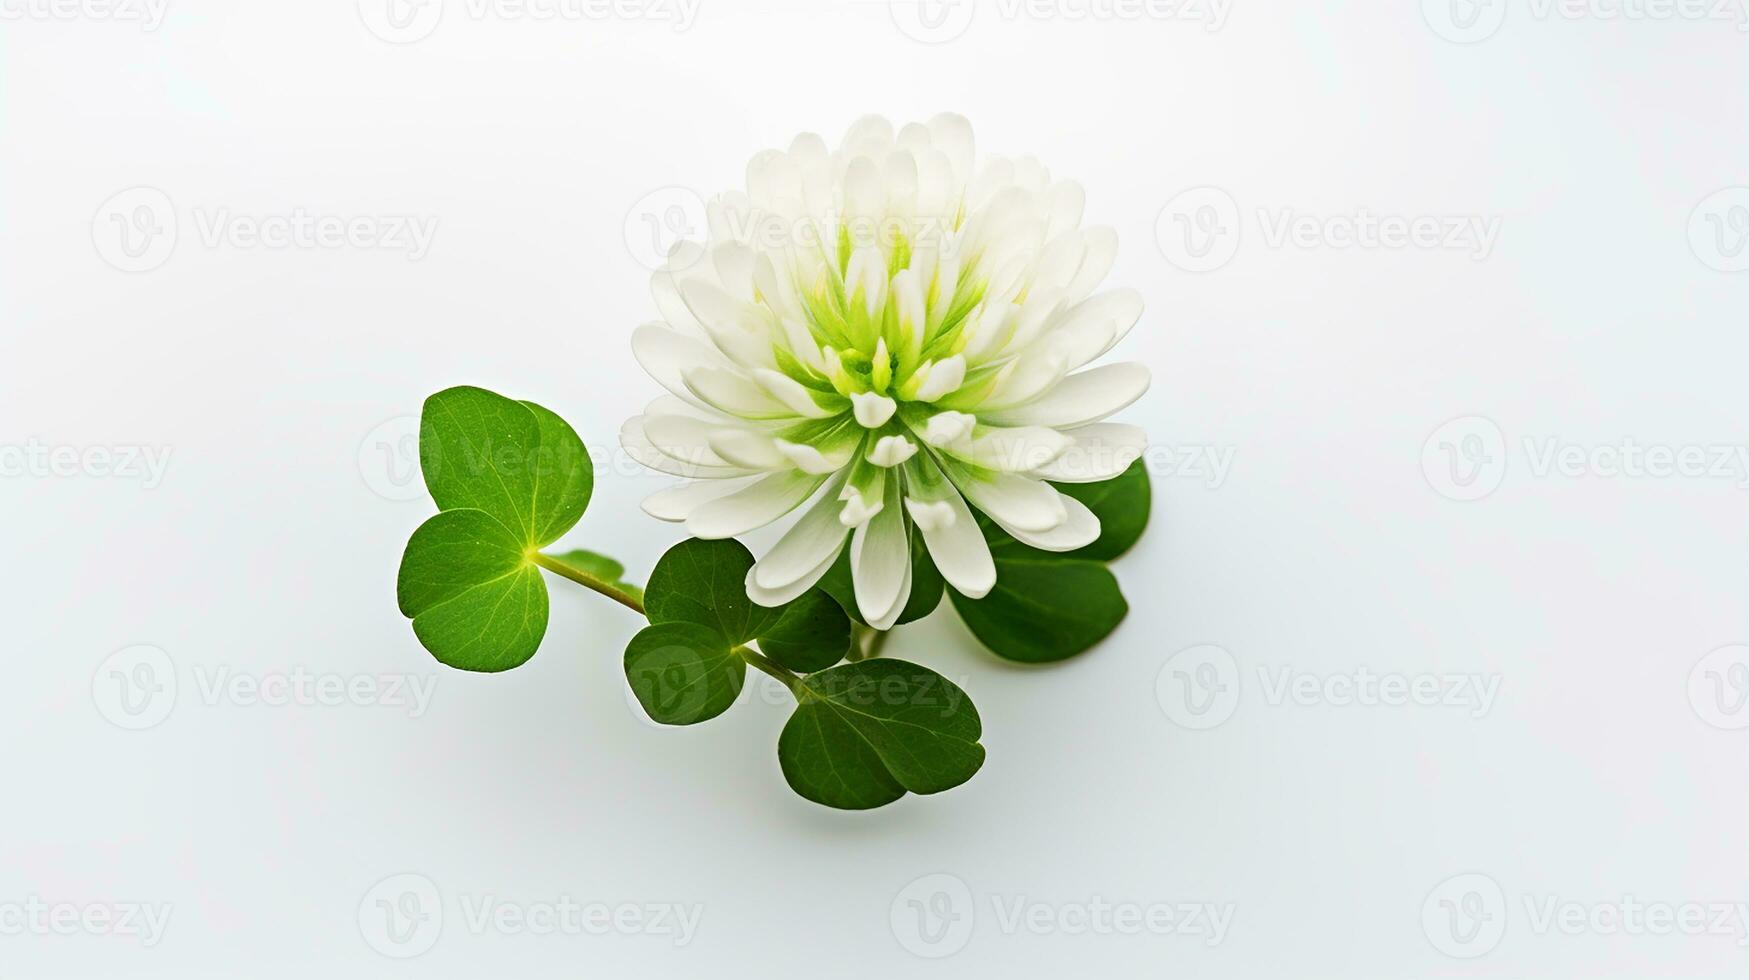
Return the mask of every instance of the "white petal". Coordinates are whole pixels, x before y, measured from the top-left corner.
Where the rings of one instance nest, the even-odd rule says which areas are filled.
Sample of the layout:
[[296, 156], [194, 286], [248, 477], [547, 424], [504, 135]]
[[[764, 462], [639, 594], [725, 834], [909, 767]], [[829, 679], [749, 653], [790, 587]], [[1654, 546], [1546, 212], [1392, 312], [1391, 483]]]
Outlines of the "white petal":
[[[763, 368], [753, 370], [752, 375], [755, 382], [797, 415], [810, 418], [826, 418], [837, 414], [842, 408], [823, 407], [810, 389], [793, 379], [777, 371]], [[839, 407], [843, 404], [839, 398]]]
[[1109, 272], [1115, 260], [1118, 246], [1117, 235], [1113, 229], [1101, 226], [1087, 229], [1085, 233], [1086, 253], [1080, 268], [1065, 292], [1070, 302], [1082, 299], [1092, 292]]
[[776, 449], [800, 470], [815, 474], [829, 474], [842, 468], [848, 463], [854, 450], [854, 443], [845, 443], [840, 447], [833, 447], [830, 453], [824, 453], [814, 445], [801, 444], [777, 438], [773, 442]]
[[[909, 568], [910, 552], [903, 511], [895, 499], [871, 520], [855, 531], [851, 543], [851, 569], [857, 604], [865, 620], [873, 624], [889, 614], [895, 604], [902, 604], [908, 598], [901, 591]], [[896, 484], [887, 496], [896, 495]]]
[[824, 562], [829, 563], [838, 553], [849, 531], [837, 520], [836, 482], [827, 486], [826, 491], [753, 567], [750, 581], [766, 589], [777, 589], [790, 585], [812, 572]]
[[1064, 522], [1057, 527], [1045, 532], [1033, 532], [1009, 526], [998, 520], [997, 524], [1021, 543], [1046, 551], [1059, 552], [1074, 550], [1091, 543], [1099, 537], [1100, 523], [1096, 515], [1077, 499], [1059, 493], [1066, 515]]
[[935, 414], [928, 421], [921, 437], [932, 446], [941, 447], [954, 443], [970, 434], [976, 424], [976, 416], [956, 411], [948, 411]]
[[972, 598], [982, 598], [994, 586], [997, 577], [993, 559], [987, 543], [963, 498], [949, 487], [947, 496], [933, 502], [907, 500], [906, 505], [923, 536], [926, 547], [944, 579], [958, 591]]
[[889, 467], [900, 465], [913, 456], [918, 451], [918, 447], [908, 439], [899, 435], [888, 435], [878, 439], [872, 451], [867, 454], [868, 460], [876, 466]]
[[655, 381], [679, 397], [694, 404], [704, 405], [686, 385], [683, 377], [685, 370], [701, 368], [729, 368], [729, 362], [714, 348], [702, 340], [680, 332], [660, 323], [647, 323], [635, 329], [632, 335], [632, 349], [636, 360]]
[[1068, 518], [1061, 494], [1042, 480], [1011, 473], [975, 472], [944, 459], [944, 468], [956, 486], [972, 504], [1005, 527], [1036, 532], [1049, 531]]
[[641, 507], [649, 515], [663, 521], [676, 522], [684, 521], [698, 506], [744, 488], [750, 484], [750, 478], [704, 479], [671, 487], [651, 495], [642, 501]]
[[1050, 346], [1036, 345], [1004, 367], [995, 385], [978, 406], [980, 411], [1018, 405], [1032, 400], [1058, 383], [1073, 365], [1062, 353]]
[[998, 425], [1042, 425], [1060, 428], [1070, 428], [1097, 422], [1130, 405], [1149, 388], [1151, 377], [1147, 368], [1138, 363], [1127, 362], [1107, 365], [1070, 375], [1032, 402], [984, 413], [984, 421]]
[[966, 372], [966, 363], [963, 357], [956, 355], [932, 364], [926, 378], [918, 389], [916, 397], [920, 401], [933, 402], [956, 390], [964, 383]]
[[745, 467], [745, 463], [729, 460], [717, 453], [711, 444], [713, 431], [721, 426], [688, 415], [645, 415], [644, 433], [651, 445], [664, 455], [683, 464], [708, 467], [736, 466]]
[[646, 416], [634, 416], [623, 423], [620, 435], [622, 448], [638, 463], [653, 470], [679, 477], [712, 479], [748, 475], [753, 472], [740, 467], [698, 465], [675, 460], [658, 450], [650, 440], [645, 429], [648, 420]]
[[972, 437], [948, 444], [943, 451], [957, 458], [986, 469], [1004, 472], [1035, 472], [1048, 465], [1060, 455], [1077, 443], [1074, 437], [1045, 426], [1033, 426], [1014, 428], [979, 426]]
[[872, 392], [865, 392], [850, 395], [856, 421], [866, 428], [878, 428], [886, 423], [897, 409], [897, 403], [891, 398]]
[[1126, 288], [1109, 291], [1084, 300], [1061, 315], [1048, 329], [1047, 335], [1060, 351], [1083, 359], [1070, 361], [1069, 368], [1076, 368], [1114, 346], [1138, 321], [1144, 308], [1140, 293]]
[[683, 371], [682, 376], [688, 390], [709, 406], [730, 415], [753, 419], [793, 417], [794, 413], [778, 399], [740, 372], [729, 368], [698, 367]]
[[907, 558], [904, 568], [904, 573], [899, 590], [899, 598], [884, 615], [873, 617], [864, 616], [870, 627], [877, 630], [887, 630], [892, 628], [907, 606], [913, 583], [913, 568], [909, 558], [909, 550], [907, 546]]
[[843, 543], [842, 538], [831, 554], [817, 566], [793, 582], [778, 588], [766, 588], [758, 584], [754, 577], [758, 568], [749, 569], [745, 582], [746, 591], [753, 602], [765, 607], [777, 607], [792, 601], [815, 586], [833, 564]]
[[1076, 483], [1100, 482], [1120, 475], [1147, 450], [1146, 432], [1137, 426], [1113, 423], [1100, 423], [1071, 430], [1066, 434], [1074, 439], [1073, 443], [1048, 464], [1031, 470], [1030, 475], [1057, 482]]
[[771, 523], [798, 506], [820, 486], [824, 478], [791, 471], [766, 476], [737, 492], [699, 506], [689, 515], [685, 527], [692, 536], [704, 539], [716, 539], [736, 536]]
[[766, 433], [740, 427], [724, 425], [713, 427], [707, 433], [708, 445], [715, 454], [732, 465], [764, 470], [780, 470], [789, 468], [792, 460], [775, 445], [775, 440]]

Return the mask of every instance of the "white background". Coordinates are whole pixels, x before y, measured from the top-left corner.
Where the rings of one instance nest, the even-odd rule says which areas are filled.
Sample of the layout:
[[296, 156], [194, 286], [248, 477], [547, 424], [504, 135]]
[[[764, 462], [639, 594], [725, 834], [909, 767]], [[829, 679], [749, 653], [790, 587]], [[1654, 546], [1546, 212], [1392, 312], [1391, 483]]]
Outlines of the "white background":
[[[1749, 35], [1732, 19], [1627, 18], [1529, 3], [1246, 3], [1180, 10], [949, 7], [704, 1], [684, 30], [666, 5], [633, 17], [541, 18], [519, 8], [415, 7], [398, 33], [377, 0], [268, 3], [172, 0], [156, 30], [101, 7], [0, 0], [0, 528], [5, 794], [0, 813], [0, 974], [10, 977], [942, 976], [1743, 978], [1743, 913], [1700, 935], [1610, 928], [1612, 909], [1749, 902], [1749, 667], [1749, 621], [1749, 472], [1621, 473], [1624, 445], [1732, 454], [1748, 444], [1749, 252]], [[809, 128], [834, 138], [866, 111], [919, 120], [944, 109], [970, 116], [983, 150], [1032, 155], [1088, 188], [1087, 222], [1114, 225], [1124, 245], [1110, 281], [1141, 290], [1149, 310], [1120, 353], [1152, 366], [1154, 390], [1128, 413], [1158, 444], [1151, 532], [1116, 568], [1133, 609], [1114, 637], [1075, 662], [1021, 670], [980, 651], [946, 607], [888, 645], [962, 682], [982, 711], [989, 762], [965, 787], [855, 815], [806, 804], [784, 786], [773, 748], [787, 708], [761, 687], [729, 715], [696, 729], [657, 730], [627, 705], [619, 654], [637, 624], [620, 608], [557, 583], [546, 646], [521, 670], [487, 677], [432, 663], [394, 607], [393, 574], [407, 534], [433, 510], [406, 466], [410, 418], [430, 391], [470, 382], [551, 406], [606, 455], [621, 421], [657, 392], [629, 355], [628, 331], [655, 315], [641, 258], [672, 204], [737, 184], [747, 157]], [[603, 455], [590, 511], [565, 542], [620, 555], [639, 578], [678, 534], [636, 510], [662, 482]], [[698, 907], [697, 933], [511, 934], [468, 917], [486, 896], [522, 909], [559, 901]], [[430, 248], [255, 246], [208, 230], [298, 214], [437, 222]], [[1225, 935], [1064, 933], [1002, 917], [1019, 900], [1072, 927], [1088, 904], [1208, 904], [1233, 914]], [[1341, 226], [1280, 241], [1279, 221], [1370, 216], [1499, 221], [1491, 249], [1344, 246]], [[436, 683], [424, 712], [366, 693], [341, 704], [267, 704], [217, 682], [291, 675]], [[1499, 684], [1491, 705], [1336, 703], [1358, 671]], [[160, 937], [30, 918], [30, 905], [170, 906]], [[107, 472], [88, 449], [168, 451], [161, 480]], [[138, 259], [115, 221], [170, 217]], [[407, 884], [423, 933], [382, 914]], [[1305, 676], [1335, 697], [1273, 694], [1281, 676]], [[1220, 267], [1187, 272], [1186, 226]], [[1579, 447], [1573, 466], [1541, 466], [1549, 448]], [[1542, 916], [1571, 904], [1583, 921], [1566, 931]]]

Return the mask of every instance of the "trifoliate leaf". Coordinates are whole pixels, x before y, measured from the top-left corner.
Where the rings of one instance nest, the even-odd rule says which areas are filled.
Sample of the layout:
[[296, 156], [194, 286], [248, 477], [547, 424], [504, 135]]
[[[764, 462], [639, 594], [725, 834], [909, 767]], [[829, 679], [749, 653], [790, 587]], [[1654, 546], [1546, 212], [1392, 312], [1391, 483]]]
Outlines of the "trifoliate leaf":
[[1088, 649], [1109, 634], [1127, 613], [1127, 604], [1112, 573], [1100, 562], [1072, 559], [1016, 545], [995, 549], [997, 581], [990, 594], [974, 600], [954, 591], [951, 600], [972, 633], [991, 650], [1006, 659], [1034, 663], [1062, 660]]
[[755, 560], [746, 547], [734, 539], [712, 540], [689, 539], [670, 548], [658, 561], [645, 588], [645, 607], [651, 623], [689, 622], [715, 629], [731, 646], [747, 642], [778, 621], [782, 611], [753, 604], [746, 592], [745, 579]]
[[810, 673], [828, 668], [842, 660], [850, 648], [852, 637], [852, 622], [836, 600], [819, 589], [812, 589], [785, 606], [779, 619], [758, 636], [759, 650], [782, 666], [801, 673]]
[[412, 618], [416, 637], [440, 662], [463, 669], [494, 672], [526, 662], [538, 647], [548, 620], [548, 597], [534, 558], [536, 552], [574, 526], [585, 510], [592, 488], [592, 464], [578, 436], [567, 424], [545, 408], [472, 387], [454, 387], [426, 400], [421, 422], [420, 457], [425, 483], [442, 512], [416, 530], [403, 556], [397, 587], [401, 612]]
[[899, 660], [879, 659], [841, 665], [806, 677], [800, 683], [798, 707], [782, 731], [778, 747], [780, 765], [790, 786], [804, 798], [840, 809], [867, 809], [891, 803], [908, 791], [923, 794], [939, 792], [966, 782], [981, 766], [985, 756], [978, 713], [963, 690], [929, 669]]
[[662, 724], [689, 725], [716, 717], [733, 704], [742, 689], [747, 665], [715, 629], [694, 623], [671, 622], [647, 627], [634, 636], [625, 652], [624, 667], [629, 684], [649, 717]]
[[[921, 534], [912, 532], [911, 539], [912, 587], [906, 605], [894, 625], [904, 625], [926, 616], [939, 605], [944, 590], [944, 582], [925, 546]], [[847, 614], [859, 624], [867, 625], [855, 600], [853, 578], [849, 563], [850, 548], [845, 547], [817, 586], [836, 599]]]
[[478, 509], [455, 509], [435, 515], [416, 530], [409, 541], [398, 573], [397, 596], [401, 612], [412, 619], [415, 634], [436, 659], [449, 666], [476, 671], [499, 671], [520, 665], [532, 656], [545, 632], [548, 616], [548, 597], [538, 569], [526, 561], [524, 548], [517, 536], [491, 515]]

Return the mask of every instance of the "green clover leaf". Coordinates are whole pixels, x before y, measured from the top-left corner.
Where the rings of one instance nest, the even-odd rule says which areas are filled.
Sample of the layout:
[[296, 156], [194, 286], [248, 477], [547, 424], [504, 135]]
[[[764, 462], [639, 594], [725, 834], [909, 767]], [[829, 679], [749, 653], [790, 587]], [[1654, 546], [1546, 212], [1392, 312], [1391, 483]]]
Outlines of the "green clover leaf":
[[985, 758], [978, 713], [963, 690], [929, 669], [899, 660], [881, 659], [844, 664], [803, 678], [797, 691], [799, 705], [779, 736], [779, 763], [789, 785], [802, 797], [838, 809], [870, 809], [895, 801], [906, 793], [931, 794], [960, 785], [977, 772]]
[[[784, 668], [805, 673], [830, 667], [848, 654], [851, 638], [850, 620], [832, 598], [814, 589], [783, 607], [771, 608], [754, 604], [746, 595], [745, 580], [755, 558], [739, 541], [689, 539], [670, 548], [657, 563], [643, 594], [645, 610], [652, 624], [634, 637], [625, 654], [625, 670], [629, 683], [649, 717], [662, 724], [687, 725], [717, 717], [733, 703], [744, 683], [746, 665], [769, 656], [768, 666], [782, 676]], [[760, 653], [744, 647], [757, 641]]]
[[778, 621], [758, 637], [759, 650], [781, 665], [799, 673], [811, 673], [829, 668], [844, 658], [850, 649], [853, 634], [852, 621], [837, 601], [820, 589], [813, 589], [786, 605]]
[[669, 622], [646, 627], [633, 637], [625, 652], [624, 670], [631, 688], [649, 717], [662, 724], [686, 725], [714, 718], [733, 704], [743, 688], [746, 664], [731, 644], [712, 628], [689, 622]]
[[547, 409], [472, 387], [456, 387], [428, 398], [421, 418], [420, 457], [426, 484], [441, 512], [416, 529], [404, 553], [397, 580], [397, 600], [402, 613], [412, 619], [416, 636], [440, 663], [466, 670], [501, 671], [524, 663], [537, 651], [548, 621], [548, 596], [537, 566], [538, 550], [575, 526], [588, 504], [593, 480], [591, 461], [580, 439], [568, 425]]

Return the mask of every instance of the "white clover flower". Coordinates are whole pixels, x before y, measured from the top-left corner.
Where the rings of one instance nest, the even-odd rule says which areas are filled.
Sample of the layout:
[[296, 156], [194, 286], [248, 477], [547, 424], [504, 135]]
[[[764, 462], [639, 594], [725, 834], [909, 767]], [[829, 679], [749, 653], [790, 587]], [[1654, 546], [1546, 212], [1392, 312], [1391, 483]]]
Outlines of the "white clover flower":
[[746, 588], [754, 602], [778, 606], [811, 588], [835, 562], [848, 538], [856, 603], [871, 626], [890, 628], [907, 602], [911, 580], [910, 534], [917, 531], [946, 581], [968, 597], [983, 597], [996, 583], [996, 567], [970, 506], [1022, 543], [1053, 552], [1083, 547], [1099, 535], [1099, 521], [1087, 507], [1045, 482], [1092, 482], [1117, 477], [1146, 447], [1141, 429], [1101, 421], [1136, 400], [1149, 386], [1149, 371], [1134, 362], [1077, 370], [1110, 350], [1139, 319], [1143, 303], [1132, 289], [1093, 293], [1113, 263], [1117, 240], [1111, 228], [1079, 228], [1084, 192], [1029, 158], [975, 160], [972, 130], [964, 117], [946, 114], [896, 130], [884, 117], [862, 118], [834, 151], [816, 134], [800, 134], [786, 151], [766, 150], [749, 162], [746, 193], [729, 192], [709, 202], [709, 241], [678, 244], [651, 284], [665, 322], [646, 323], [633, 334], [633, 350], [641, 365], [669, 391], [622, 428], [624, 448], [650, 468], [692, 480], [647, 498], [644, 509], [702, 539], [739, 536], [809, 506], [747, 575]]

